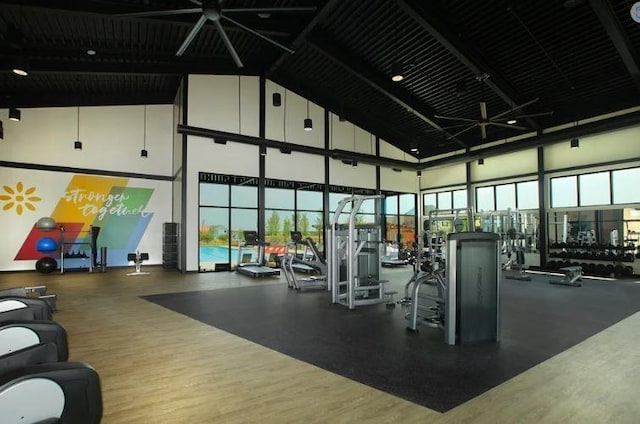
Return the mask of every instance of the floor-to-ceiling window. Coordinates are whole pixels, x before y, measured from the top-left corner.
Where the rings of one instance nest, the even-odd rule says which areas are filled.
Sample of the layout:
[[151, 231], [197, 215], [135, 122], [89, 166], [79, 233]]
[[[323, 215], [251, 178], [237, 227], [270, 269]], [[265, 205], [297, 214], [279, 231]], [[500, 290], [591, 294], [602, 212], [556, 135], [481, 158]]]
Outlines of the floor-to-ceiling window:
[[416, 195], [408, 193], [406, 194], [389, 194], [385, 195], [384, 208], [385, 234], [385, 239], [389, 242], [393, 242], [397, 244], [399, 248], [411, 249], [416, 239]]
[[283, 253], [286, 244], [291, 240], [291, 231], [298, 231], [302, 233], [303, 238], [311, 238], [321, 251], [323, 244], [323, 184], [267, 179], [265, 183], [265, 240], [271, 244], [269, 248], [274, 255]]
[[253, 177], [236, 176], [204, 173], [200, 173], [199, 196], [199, 267], [200, 271], [227, 270], [232, 268], [237, 264], [238, 247], [244, 240], [244, 231], [251, 230], [256, 231], [258, 222], [257, 179]]

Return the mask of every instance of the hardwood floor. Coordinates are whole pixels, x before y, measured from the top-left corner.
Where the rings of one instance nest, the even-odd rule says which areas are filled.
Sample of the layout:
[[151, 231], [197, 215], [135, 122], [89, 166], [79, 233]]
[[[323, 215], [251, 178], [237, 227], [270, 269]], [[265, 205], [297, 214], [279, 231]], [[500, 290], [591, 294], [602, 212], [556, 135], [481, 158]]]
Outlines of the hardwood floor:
[[276, 352], [138, 298], [142, 295], [233, 287], [257, 284], [285, 284], [284, 279], [256, 280], [232, 273], [185, 274], [164, 271], [161, 267], [145, 267], [152, 274], [145, 276], [126, 276], [129, 268], [112, 268], [106, 273], [75, 273], [43, 275], [29, 272], [0, 274], [0, 288], [44, 284], [59, 297], [55, 318], [68, 330], [71, 360], [88, 362], [97, 369], [101, 377], [104, 408], [103, 423], [355, 423], [534, 423], [638, 423], [640, 404], [636, 399], [640, 386], [640, 312], [564, 352], [445, 414], [438, 413]]

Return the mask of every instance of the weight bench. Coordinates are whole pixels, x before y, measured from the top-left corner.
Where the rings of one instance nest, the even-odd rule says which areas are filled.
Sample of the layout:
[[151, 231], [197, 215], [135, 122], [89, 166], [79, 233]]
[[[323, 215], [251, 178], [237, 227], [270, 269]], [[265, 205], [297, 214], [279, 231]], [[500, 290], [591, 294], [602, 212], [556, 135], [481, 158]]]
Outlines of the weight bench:
[[149, 259], [148, 253], [143, 253], [137, 252], [135, 253], [129, 253], [127, 256], [127, 260], [135, 263], [135, 272], [131, 272], [126, 274], [127, 276], [142, 275], [148, 275], [151, 273], [141, 271], [142, 262]]
[[581, 283], [579, 281], [582, 277], [582, 266], [570, 266], [561, 268], [559, 270], [564, 273], [564, 278], [561, 280], [553, 280], [549, 281], [550, 284], [571, 286], [572, 287], [581, 287]]

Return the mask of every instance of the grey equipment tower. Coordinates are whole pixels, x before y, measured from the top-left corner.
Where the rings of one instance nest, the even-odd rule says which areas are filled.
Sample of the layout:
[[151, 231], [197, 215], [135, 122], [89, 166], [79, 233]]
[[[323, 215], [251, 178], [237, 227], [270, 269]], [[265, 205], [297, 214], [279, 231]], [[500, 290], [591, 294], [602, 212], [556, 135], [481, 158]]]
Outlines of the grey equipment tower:
[[459, 344], [492, 341], [498, 341], [500, 324], [499, 285], [501, 269], [500, 256], [500, 238], [498, 234], [478, 232], [464, 232], [451, 234], [447, 241], [447, 282], [445, 290], [445, 340], [447, 344]]
[[[379, 213], [376, 213], [376, 224], [356, 225], [356, 216], [364, 201], [373, 199], [376, 203], [376, 210], [379, 212], [382, 195], [354, 195], [343, 199], [339, 202], [329, 229], [328, 242], [328, 289], [332, 291], [332, 302], [340, 304], [354, 310], [355, 306], [389, 302], [384, 290], [385, 281], [380, 279], [380, 260], [382, 243], [380, 233]], [[348, 216], [347, 224], [339, 224], [343, 216]], [[351, 209], [345, 212], [346, 205], [350, 205]]]

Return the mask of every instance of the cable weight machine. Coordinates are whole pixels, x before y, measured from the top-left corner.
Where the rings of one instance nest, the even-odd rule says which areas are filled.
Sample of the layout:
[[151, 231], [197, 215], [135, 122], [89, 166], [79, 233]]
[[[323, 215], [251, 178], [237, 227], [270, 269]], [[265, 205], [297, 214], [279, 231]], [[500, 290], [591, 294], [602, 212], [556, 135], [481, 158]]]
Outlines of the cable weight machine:
[[[382, 195], [356, 195], [342, 199], [339, 203], [328, 231], [328, 288], [332, 293], [332, 302], [353, 309], [357, 306], [384, 303], [388, 303], [389, 293], [385, 292], [384, 286], [387, 281], [380, 279], [380, 262], [382, 243], [379, 217], [381, 213], [376, 213], [376, 222], [372, 224], [357, 224], [356, 217], [364, 202], [373, 199], [376, 203], [376, 211], [380, 211]], [[349, 217], [346, 224], [339, 223], [345, 215]], [[346, 211], [348, 205], [352, 207]]]

